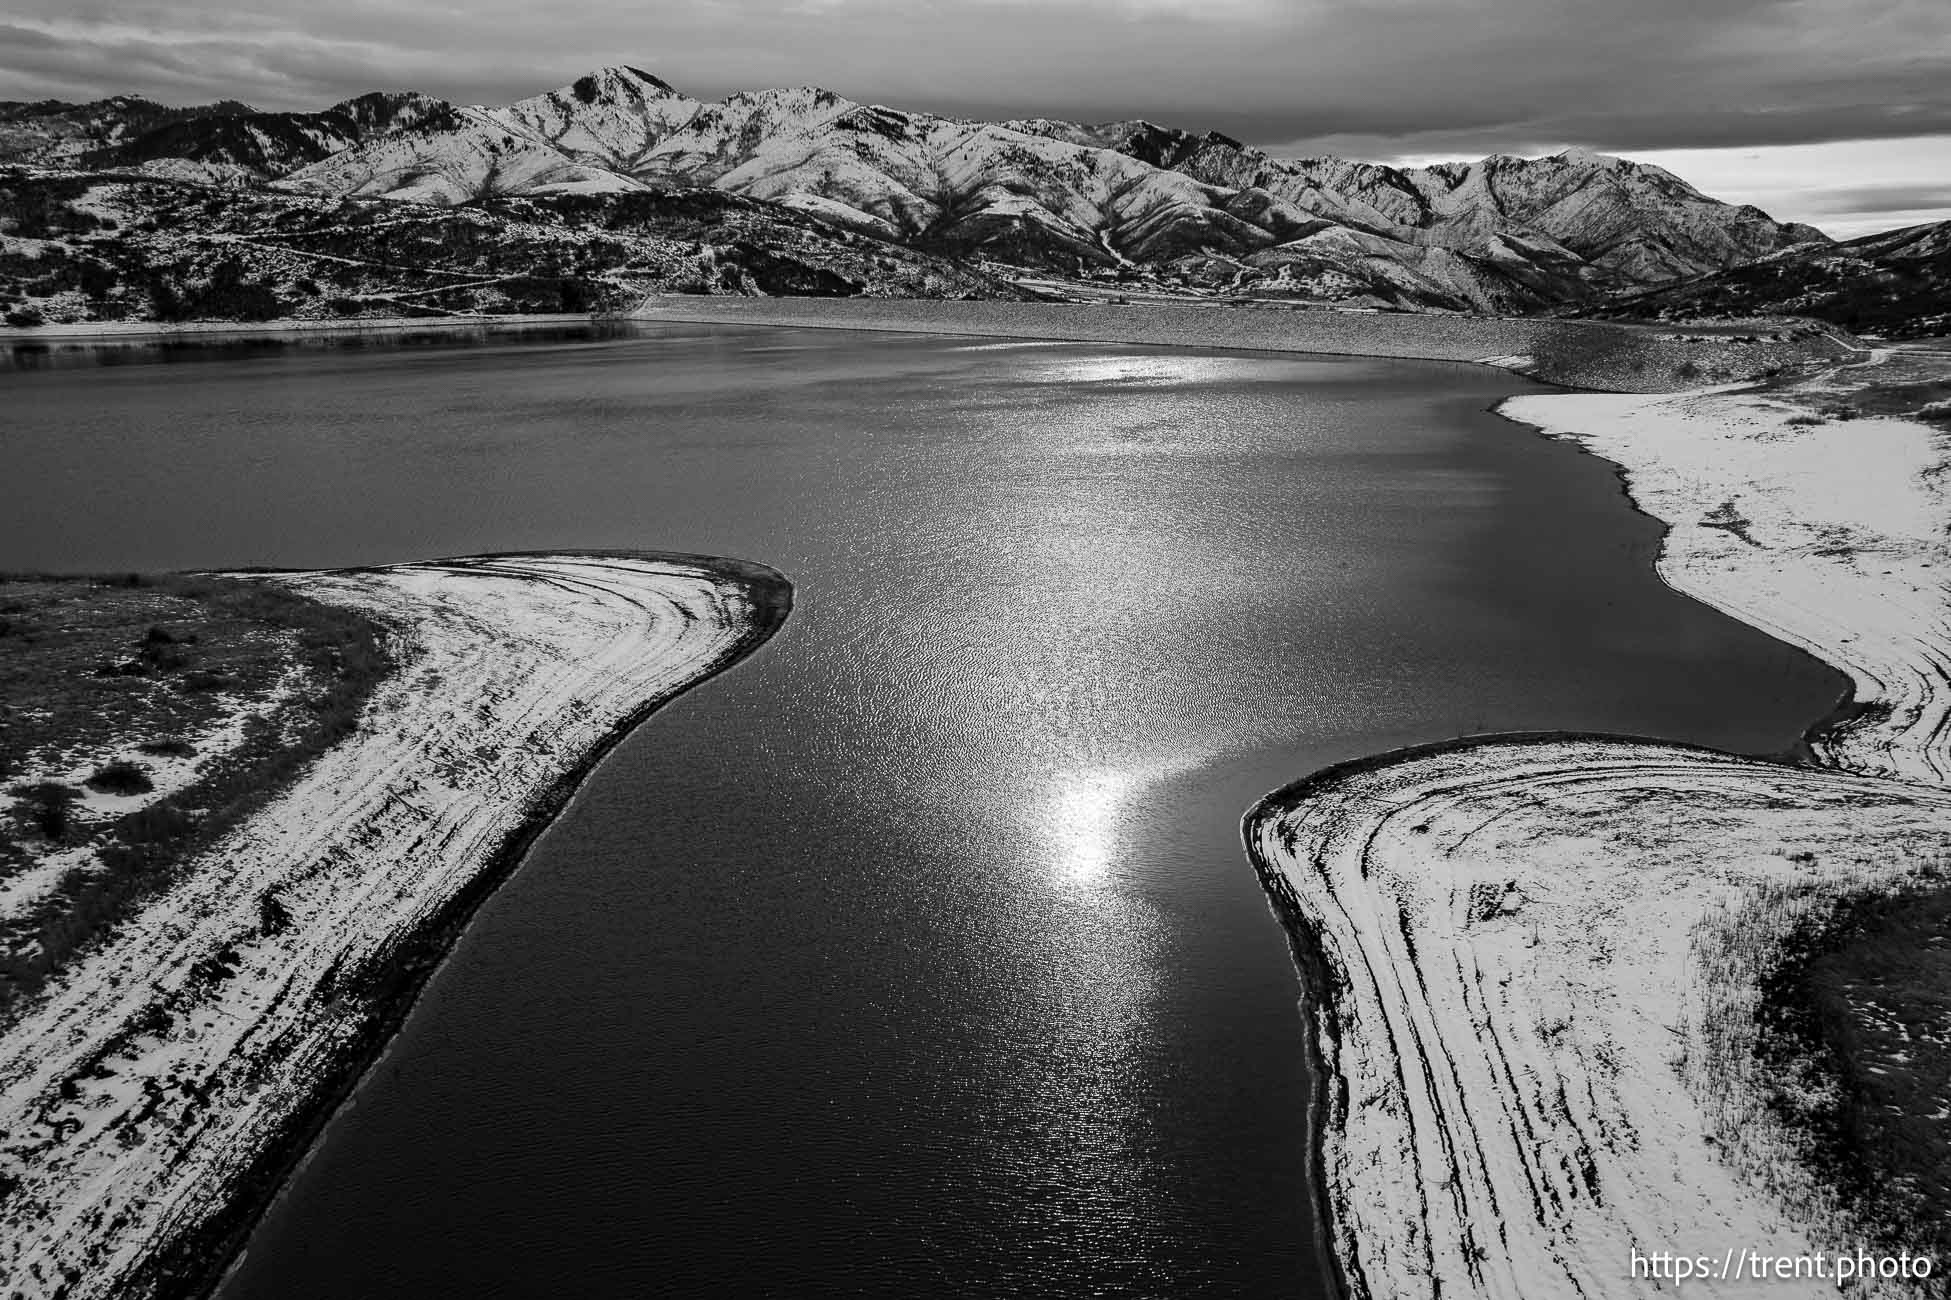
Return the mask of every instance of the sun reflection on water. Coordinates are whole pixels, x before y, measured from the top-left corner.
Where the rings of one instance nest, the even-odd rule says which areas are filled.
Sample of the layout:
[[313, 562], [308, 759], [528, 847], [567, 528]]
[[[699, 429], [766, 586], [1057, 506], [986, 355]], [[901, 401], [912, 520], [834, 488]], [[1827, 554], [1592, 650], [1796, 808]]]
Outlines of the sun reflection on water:
[[1048, 366], [1036, 377], [1072, 385], [1093, 384], [1124, 384], [1161, 385], [1195, 383], [1214, 380], [1223, 372], [1225, 359], [1214, 360], [1202, 356], [1130, 355], [1093, 356], [1057, 361]]
[[1123, 802], [1135, 783], [1131, 775], [1115, 771], [1097, 770], [1065, 774], [1057, 785], [1050, 815], [1050, 836], [1060, 876], [1067, 881], [1082, 884], [1098, 881], [1106, 875], [1113, 861]]

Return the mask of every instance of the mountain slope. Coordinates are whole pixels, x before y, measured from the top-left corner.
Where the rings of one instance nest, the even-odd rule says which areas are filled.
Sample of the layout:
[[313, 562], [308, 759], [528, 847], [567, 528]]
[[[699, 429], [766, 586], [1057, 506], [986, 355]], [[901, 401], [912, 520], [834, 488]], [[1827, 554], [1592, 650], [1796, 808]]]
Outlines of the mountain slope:
[[82, 105], [60, 101], [0, 101], [0, 162], [59, 164], [95, 149], [114, 145], [177, 122], [252, 113], [249, 106], [232, 101], [187, 108], [167, 107], [136, 96], [119, 96]]
[[395, 133], [349, 148], [287, 177], [279, 187], [320, 196], [373, 198], [450, 206], [515, 195], [643, 190], [643, 184], [601, 166], [581, 164], [552, 146], [518, 134], [472, 110], [460, 110], [458, 124], [446, 130]]
[[504, 125], [519, 136], [554, 148], [580, 164], [630, 175], [663, 137], [692, 118], [703, 106], [682, 96], [661, 80], [632, 67], [605, 68], [564, 88], [522, 100], [504, 108], [481, 110], [483, 119]]
[[1450, 163], [1412, 170], [1335, 158], [1278, 159], [1218, 134], [1195, 135], [1140, 121], [1093, 126], [1028, 120], [1017, 127], [1068, 139], [1102, 141], [1105, 146], [1220, 186], [1257, 188], [1358, 230], [1475, 253], [1487, 252], [1499, 236], [1569, 252], [1604, 273], [1639, 282], [1701, 273], [1807, 242], [1828, 243], [1827, 236], [1809, 226], [1775, 222], [1758, 209], [1712, 199], [1663, 169], [1577, 149], [1537, 160], [1497, 155], [1475, 163]]
[[1723, 271], [1620, 295], [1608, 301], [1599, 314], [1623, 319], [1673, 319], [1797, 314], [1825, 320], [1856, 332], [1912, 337], [1951, 331], [1951, 221], [1885, 232], [1840, 243], [1795, 248]]
[[314, 113], [244, 113], [202, 116], [175, 121], [112, 145], [88, 151], [75, 160], [88, 168], [137, 168], [167, 160], [179, 160], [210, 169], [210, 174], [271, 179], [334, 155], [358, 143], [402, 131], [450, 129], [460, 124], [452, 104], [413, 92], [373, 92]]
[[711, 189], [611, 194], [530, 196], [451, 206], [329, 199], [198, 185], [124, 173], [50, 175], [0, 166], [0, 308], [10, 325], [125, 320], [310, 319], [629, 309], [649, 293], [966, 298], [1020, 298], [1008, 284], [925, 254], [860, 237], [788, 209]]

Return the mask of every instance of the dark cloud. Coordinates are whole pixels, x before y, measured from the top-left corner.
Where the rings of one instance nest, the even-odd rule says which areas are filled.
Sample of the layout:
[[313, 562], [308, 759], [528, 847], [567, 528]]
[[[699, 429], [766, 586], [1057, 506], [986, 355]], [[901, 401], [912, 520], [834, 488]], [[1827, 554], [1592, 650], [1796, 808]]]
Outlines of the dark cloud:
[[704, 97], [767, 85], [817, 83], [859, 98], [977, 117], [1035, 114], [1097, 120], [1140, 116], [1303, 152], [1483, 154], [1577, 143], [1615, 151], [1905, 137], [1951, 131], [1951, 7], [1940, 0], [1055, 0], [667, 0], [586, 0], [573, 12], [511, 0], [456, 0], [408, 7], [393, 0], [247, 0], [240, 10], [201, 0], [105, 5], [83, 0], [13, 0], [12, 28], [0, 37], [0, 96], [85, 98], [130, 90], [177, 102], [235, 96], [266, 107], [312, 107], [371, 88], [408, 85], [468, 101], [501, 102], [564, 82], [602, 63], [632, 62]]

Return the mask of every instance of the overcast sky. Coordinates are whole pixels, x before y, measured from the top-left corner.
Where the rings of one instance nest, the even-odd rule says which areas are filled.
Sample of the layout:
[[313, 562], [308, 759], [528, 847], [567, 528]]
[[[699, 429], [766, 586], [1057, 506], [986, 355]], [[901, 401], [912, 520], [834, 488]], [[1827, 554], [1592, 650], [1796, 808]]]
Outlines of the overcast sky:
[[1710, 192], [1846, 235], [1951, 216], [1951, 0], [960, 0], [583, 0], [571, 9], [532, 0], [264, 0], [101, 3], [96, 0], [0, 0], [0, 99], [83, 99], [131, 91], [176, 104], [237, 97], [261, 108], [317, 107], [368, 89], [410, 87], [470, 102], [508, 102], [607, 64], [632, 63], [701, 98], [774, 85], [820, 84], [853, 98], [977, 117], [1037, 115], [1096, 121], [1130, 116], [1227, 133], [1277, 152], [1399, 159], [1548, 151], [1574, 144], [1660, 162]]

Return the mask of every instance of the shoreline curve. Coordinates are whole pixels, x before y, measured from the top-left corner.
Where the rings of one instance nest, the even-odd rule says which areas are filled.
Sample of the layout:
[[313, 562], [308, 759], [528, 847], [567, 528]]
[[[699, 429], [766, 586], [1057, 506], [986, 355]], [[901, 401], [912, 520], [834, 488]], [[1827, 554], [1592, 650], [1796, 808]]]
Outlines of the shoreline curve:
[[[195, 959], [228, 946], [240, 969], [213, 992], [176, 979], [169, 995], [150, 1002], [115, 997], [128, 980], [89, 960], [48, 1000], [69, 1002], [65, 1035], [51, 1037], [30, 1008], [0, 1047], [0, 1127], [55, 1126], [49, 1168], [30, 1169], [8, 1195], [9, 1229], [21, 1229], [23, 1211], [39, 1229], [12, 1237], [7, 1265], [72, 1297], [195, 1297], [213, 1292], [289, 1174], [374, 1064], [475, 912], [525, 859], [528, 849], [570, 804], [588, 774], [649, 717], [681, 694], [738, 664], [772, 638], [791, 610], [793, 587], [781, 573], [757, 562], [657, 551], [509, 552], [411, 564], [316, 571], [240, 573], [361, 609], [383, 626], [400, 665], [379, 687], [358, 727], [216, 848], [164, 900], [224, 869], [285, 868], [274, 887], [298, 919], [293, 953], [255, 953], [234, 921], [182, 913], [146, 964], [159, 991]], [[203, 1122], [178, 1126], [176, 1150], [152, 1150], [171, 1137], [112, 1116], [130, 1059], [149, 1071], [136, 1097], [178, 1094]], [[223, 1050], [195, 1051], [214, 1023], [231, 988], [263, 1018]], [[469, 671], [467, 700], [413, 710], [414, 691]], [[413, 856], [421, 863], [387, 913], [370, 880]], [[338, 821], [316, 817], [306, 797], [339, 794], [361, 763], [382, 768], [352, 799], [329, 799]], [[62, 1042], [61, 1060], [92, 1063], [83, 1073], [22, 1068], [37, 1043]], [[133, 1014], [166, 1005], [174, 1022], [161, 1041], [129, 1031]], [[323, 924], [374, 907], [387, 926], [348, 934]], [[502, 764], [495, 737], [518, 738], [522, 752]], [[84, 1080], [76, 1100], [56, 1086], [55, 1073]], [[311, 981], [300, 998], [276, 956]], [[97, 1024], [92, 1038], [76, 1043], [76, 1025]], [[110, 1060], [126, 1068], [95, 1078]], [[127, 1147], [109, 1135], [135, 1132]]]
[[[1916, 878], [1917, 857], [1951, 833], [1947, 769], [1947, 599], [1932, 569], [1951, 561], [1942, 533], [1951, 512], [1935, 481], [1944, 457], [1929, 428], [1897, 420], [1855, 421], [1845, 435], [1763, 395], [1716, 390], [1665, 398], [1541, 394], [1505, 401], [1501, 414], [1612, 461], [1634, 506], [1669, 525], [1656, 568], [1667, 585], [1823, 658], [1852, 680], [1852, 692], [1803, 733], [1809, 754], [1793, 765], [1651, 740], [1556, 733], [1465, 738], [1370, 756], [1321, 770], [1264, 797], [1241, 822], [1248, 856], [1316, 986], [1306, 991], [1310, 1061], [1332, 1075], [1329, 1104], [1312, 1116], [1320, 1198], [1347, 1295], [1608, 1293], [1626, 1284], [1628, 1250], [1682, 1249], [1703, 1224], [1741, 1244], [1801, 1253], [1863, 1239], [1829, 1189], [1796, 1165], [1789, 1134], [1757, 1104], [1763, 1082], [1744, 1072], [1753, 978], [1781, 955], [1786, 928], [1851, 892], [1900, 890]], [[1593, 932], [1580, 909], [1610, 915], [1651, 874], [1664, 890], [1612, 932]], [[1714, 1295], [1795, 1293], [1780, 1283], [1732, 1274], [1693, 1281]], [[1692, 1134], [1650, 1178], [1639, 1146], [1676, 1131]], [[1629, 922], [1658, 915], [1687, 942], [1646, 941]], [[1631, 1142], [1607, 1143], [1603, 1123], [1638, 1114]], [[1611, 852], [1634, 870], [1586, 873], [1583, 863]], [[1730, 943], [1728, 916], [1744, 918], [1749, 937]], [[1548, 1155], [1580, 1176], [1557, 1185]], [[1679, 1065], [1657, 1059], [1676, 1040]]]
[[99, 322], [0, 329], [0, 362], [14, 349], [33, 353], [100, 349], [377, 339], [407, 335], [519, 337], [523, 331], [614, 328], [656, 323], [789, 327], [1054, 342], [1087, 342], [1209, 351], [1346, 356], [1479, 364], [1561, 387], [1621, 392], [1671, 392], [1698, 385], [1704, 376], [1730, 378], [1859, 355], [1859, 346], [1809, 322], [1782, 320], [1741, 335], [1717, 326], [1691, 331], [1620, 322], [1222, 303], [1194, 300], [1172, 304], [1108, 304], [881, 298], [758, 298], [656, 294], [625, 314], [368, 318], [344, 321]]

